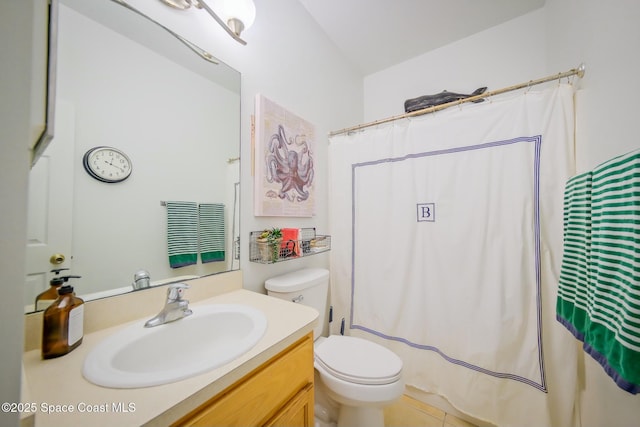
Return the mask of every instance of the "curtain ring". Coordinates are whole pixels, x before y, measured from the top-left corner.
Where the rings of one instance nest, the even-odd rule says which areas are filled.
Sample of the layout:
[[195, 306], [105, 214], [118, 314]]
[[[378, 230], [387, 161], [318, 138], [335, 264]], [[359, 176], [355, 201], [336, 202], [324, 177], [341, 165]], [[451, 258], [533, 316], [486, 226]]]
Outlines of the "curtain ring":
[[527, 84], [526, 90], [525, 90], [524, 94], [526, 95], [530, 90], [532, 86], [532, 81], [530, 80]]

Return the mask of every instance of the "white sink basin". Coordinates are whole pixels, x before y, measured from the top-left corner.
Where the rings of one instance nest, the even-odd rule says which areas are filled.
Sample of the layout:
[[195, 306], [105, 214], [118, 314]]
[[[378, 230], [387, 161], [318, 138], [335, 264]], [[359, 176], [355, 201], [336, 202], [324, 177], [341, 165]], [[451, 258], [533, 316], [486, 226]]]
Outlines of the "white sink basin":
[[153, 386], [177, 381], [200, 374], [226, 364], [250, 350], [262, 337], [266, 331], [267, 321], [263, 313], [249, 306], [228, 304], [192, 306], [193, 314], [177, 321], [146, 329], [143, 321], [127, 327], [103, 340], [93, 348], [86, 358], [83, 367], [83, 376], [92, 383], [102, 386], [114, 388], [135, 388]]

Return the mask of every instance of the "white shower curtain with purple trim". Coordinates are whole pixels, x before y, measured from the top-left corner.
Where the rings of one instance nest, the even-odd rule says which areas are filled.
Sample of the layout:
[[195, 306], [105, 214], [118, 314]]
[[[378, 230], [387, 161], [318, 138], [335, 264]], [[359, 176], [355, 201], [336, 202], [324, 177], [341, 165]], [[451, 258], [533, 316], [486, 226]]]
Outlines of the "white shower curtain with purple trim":
[[563, 240], [562, 214], [564, 183], [574, 172], [574, 124], [573, 87], [561, 84], [545, 90], [506, 95], [480, 103], [467, 105], [331, 138], [329, 152], [330, 177], [331, 295], [334, 312], [331, 333], [339, 333], [344, 318], [344, 334], [367, 338], [388, 347], [402, 357], [406, 384], [444, 397], [458, 410], [501, 426], [575, 426], [574, 405], [577, 383], [577, 346], [555, 320], [555, 304]]

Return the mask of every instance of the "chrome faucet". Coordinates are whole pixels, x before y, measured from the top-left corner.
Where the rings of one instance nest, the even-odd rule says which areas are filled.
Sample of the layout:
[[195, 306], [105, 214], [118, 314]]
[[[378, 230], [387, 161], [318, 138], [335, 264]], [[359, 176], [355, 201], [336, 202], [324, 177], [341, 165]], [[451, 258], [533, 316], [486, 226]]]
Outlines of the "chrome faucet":
[[152, 327], [175, 321], [183, 318], [192, 314], [192, 310], [188, 308], [189, 301], [182, 299], [182, 297], [184, 290], [189, 288], [188, 284], [180, 283], [179, 283], [169, 285], [167, 293], [167, 299], [164, 307], [159, 314], [146, 322], [144, 326], [147, 327]]

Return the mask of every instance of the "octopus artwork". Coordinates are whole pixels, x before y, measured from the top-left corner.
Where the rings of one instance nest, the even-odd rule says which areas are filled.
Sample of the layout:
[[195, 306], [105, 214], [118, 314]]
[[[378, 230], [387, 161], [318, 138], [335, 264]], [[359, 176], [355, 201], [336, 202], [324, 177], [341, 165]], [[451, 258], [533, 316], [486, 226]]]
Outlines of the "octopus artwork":
[[309, 188], [313, 181], [314, 175], [313, 158], [304, 135], [297, 135], [293, 138], [287, 139], [283, 125], [278, 125], [278, 131], [270, 137], [267, 147], [266, 162], [266, 180], [270, 183], [279, 183], [280, 187], [277, 193], [271, 189], [266, 196], [300, 202], [309, 199]]

